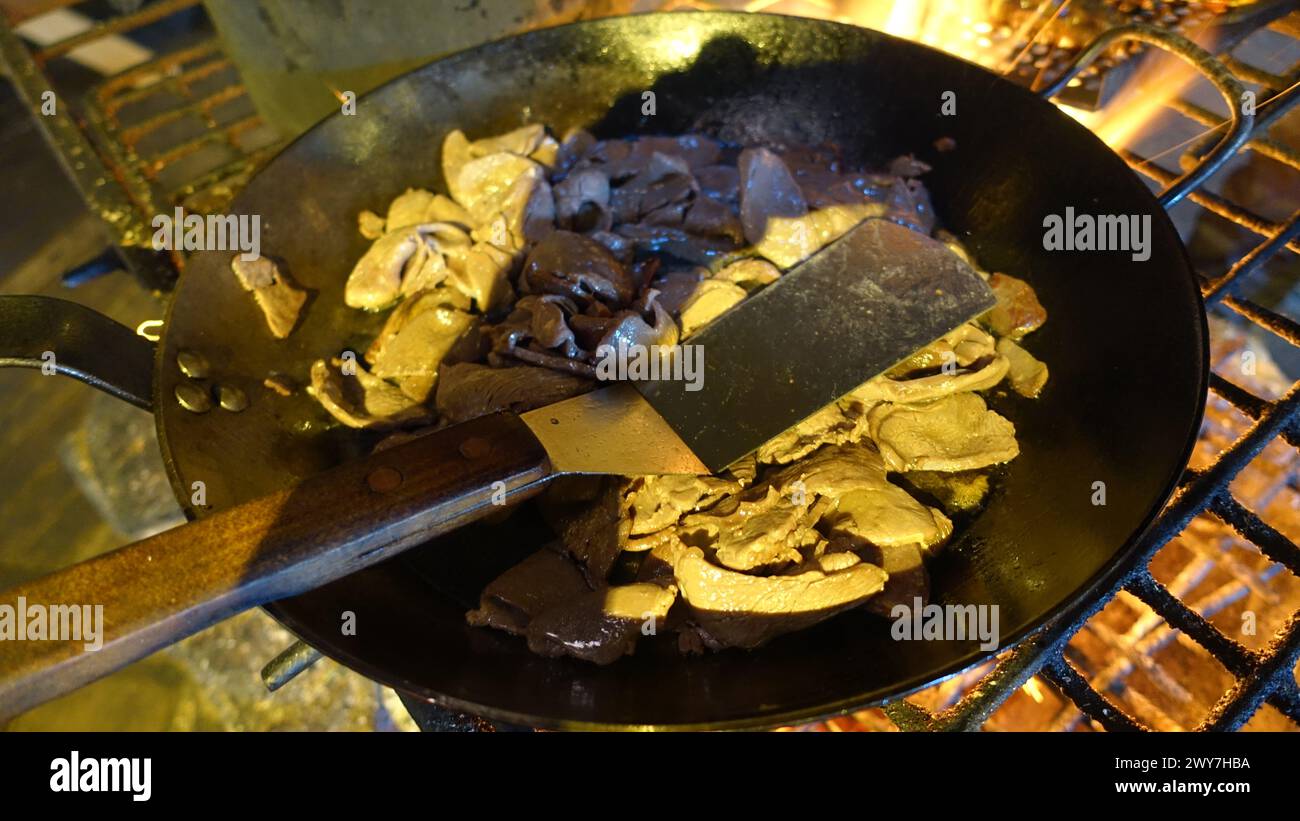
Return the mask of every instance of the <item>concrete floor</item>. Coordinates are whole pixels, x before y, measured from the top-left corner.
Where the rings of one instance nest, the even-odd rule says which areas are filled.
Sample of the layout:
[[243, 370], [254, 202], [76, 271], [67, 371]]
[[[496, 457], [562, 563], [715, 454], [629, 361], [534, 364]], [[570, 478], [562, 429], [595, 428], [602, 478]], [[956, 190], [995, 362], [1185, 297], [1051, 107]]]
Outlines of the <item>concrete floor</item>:
[[[149, 414], [112, 400], [75, 381], [30, 370], [0, 369], [0, 453], [4, 454], [0, 480], [0, 589], [129, 543], [133, 518], [143, 509], [180, 515], [166, 491]], [[260, 668], [294, 638], [261, 611], [253, 611], [195, 636], [77, 692], [15, 718], [5, 730], [55, 730], [409, 729], [414, 726], [391, 692], [325, 659], [276, 694], [267, 694], [258, 675]], [[109, 274], [70, 290], [61, 284], [60, 274], [104, 249], [100, 221], [88, 211], [8, 82], [0, 81], [0, 192], [6, 216], [0, 232], [0, 293], [56, 296], [85, 304], [131, 327], [163, 315], [163, 302], [125, 273]], [[147, 481], [151, 498], [136, 501], [115, 531], [77, 483], [87, 484], [86, 461], [129, 462]]]

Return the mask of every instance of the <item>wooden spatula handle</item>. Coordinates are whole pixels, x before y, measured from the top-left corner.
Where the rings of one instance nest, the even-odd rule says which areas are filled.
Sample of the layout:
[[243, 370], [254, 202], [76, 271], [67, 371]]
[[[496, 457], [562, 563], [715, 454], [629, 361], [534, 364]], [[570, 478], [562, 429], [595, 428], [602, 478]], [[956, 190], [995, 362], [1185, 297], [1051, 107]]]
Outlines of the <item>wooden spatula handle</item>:
[[315, 476], [293, 488], [213, 514], [0, 594], [0, 606], [38, 606], [50, 613], [58, 605], [102, 607], [102, 648], [88, 651], [85, 638], [50, 640], [22, 636], [0, 641], [0, 715], [11, 715], [86, 683], [240, 611], [320, 586], [496, 510], [495, 502], [513, 502], [540, 491], [550, 472], [546, 452], [525, 424], [514, 414], [499, 413], [436, 432]]

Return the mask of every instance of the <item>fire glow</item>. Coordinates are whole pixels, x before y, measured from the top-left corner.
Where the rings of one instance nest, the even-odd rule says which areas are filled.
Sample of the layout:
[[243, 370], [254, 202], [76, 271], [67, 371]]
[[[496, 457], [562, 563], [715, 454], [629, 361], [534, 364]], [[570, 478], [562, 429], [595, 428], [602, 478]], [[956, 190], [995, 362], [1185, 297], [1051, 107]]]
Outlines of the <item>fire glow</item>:
[[[1029, 46], [1050, 40], [1045, 33], [1050, 24], [1066, 14], [1071, 0], [1042, 0], [1009, 36], [995, 17], [996, 0], [751, 0], [743, 5], [744, 11], [760, 11], [828, 19], [859, 25], [936, 48], [1004, 74], [1028, 57]], [[1114, 150], [1130, 148], [1151, 129], [1159, 113], [1194, 81], [1197, 73], [1174, 58], [1162, 58], [1144, 67], [1101, 109], [1093, 112], [1058, 103], [1062, 110], [1094, 132]]]

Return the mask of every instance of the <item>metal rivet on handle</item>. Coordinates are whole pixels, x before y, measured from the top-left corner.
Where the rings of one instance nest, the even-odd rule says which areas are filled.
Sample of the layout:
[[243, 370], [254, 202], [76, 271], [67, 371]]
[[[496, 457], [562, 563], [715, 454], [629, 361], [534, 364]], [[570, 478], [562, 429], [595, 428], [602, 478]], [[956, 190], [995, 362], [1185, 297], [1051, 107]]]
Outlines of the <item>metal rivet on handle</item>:
[[237, 387], [226, 385], [222, 385], [218, 387], [218, 400], [223, 409], [233, 412], [239, 412], [248, 407], [248, 400], [246, 395], [242, 390]]
[[367, 483], [371, 490], [380, 493], [390, 492], [398, 488], [403, 480], [402, 474], [395, 468], [384, 466], [376, 469], [367, 476]]
[[175, 393], [176, 399], [183, 408], [194, 413], [204, 413], [210, 410], [212, 406], [212, 401], [208, 392], [202, 387], [194, 383], [186, 382], [176, 386]]
[[176, 359], [179, 370], [186, 376], [197, 379], [207, 378], [209, 372], [209, 365], [206, 359], [200, 354], [188, 349], [182, 349], [176, 354]]

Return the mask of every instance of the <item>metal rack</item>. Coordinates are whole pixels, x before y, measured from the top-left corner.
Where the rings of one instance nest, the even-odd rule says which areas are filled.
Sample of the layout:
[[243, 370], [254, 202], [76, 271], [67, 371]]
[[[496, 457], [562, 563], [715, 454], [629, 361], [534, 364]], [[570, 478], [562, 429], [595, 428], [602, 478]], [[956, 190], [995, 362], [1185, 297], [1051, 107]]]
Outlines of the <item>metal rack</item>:
[[[1133, 596], [1164, 622], [1199, 645], [1231, 674], [1236, 683], [1218, 700], [1196, 730], [1239, 730], [1266, 702], [1300, 725], [1300, 692], [1293, 672], [1300, 657], [1300, 612], [1295, 612], [1266, 648], [1250, 650], [1209, 622], [1206, 603], [1195, 607], [1153, 576], [1149, 566], [1157, 553], [1203, 513], [1215, 517], [1257, 548], [1264, 556], [1300, 577], [1300, 547], [1236, 498], [1230, 485], [1269, 444], [1279, 440], [1300, 448], [1300, 383], [1275, 400], [1260, 397], [1217, 374], [1211, 374], [1210, 391], [1253, 421], [1249, 429], [1204, 467], [1186, 469], [1175, 496], [1144, 536], [1127, 569], [1083, 607], [1049, 625], [1005, 655], [953, 705], [933, 713], [905, 699], [884, 706], [884, 712], [897, 727], [908, 730], [979, 730], [996, 710], [1035, 676], [1043, 677], [1099, 727], [1112, 732], [1154, 729], [1118, 708], [1067, 660], [1067, 648], [1099, 612], [1123, 593]], [[1201, 274], [1206, 309], [1220, 308], [1300, 348], [1300, 324], [1237, 293], [1246, 279], [1279, 253], [1300, 253], [1300, 210], [1282, 222], [1273, 221], [1228, 198], [1199, 189], [1232, 153], [1205, 154], [1195, 145], [1186, 150], [1179, 166], [1189, 170], [1180, 178], [1195, 181], [1178, 193], [1194, 203], [1257, 234], [1258, 244], [1221, 274]], [[1170, 109], [1204, 126], [1237, 132], [1245, 151], [1257, 151], [1300, 172], [1300, 152], [1269, 137], [1267, 130], [1300, 101], [1300, 61], [1282, 75], [1264, 71], [1229, 55], [1223, 62], [1238, 78], [1259, 84], [1261, 105], [1252, 130], [1235, 114], [1230, 124], [1214, 113], [1181, 100], [1171, 101]], [[1168, 191], [1181, 179], [1134, 152], [1123, 152], [1131, 167]], [[1269, 24], [1272, 30], [1300, 40], [1300, 12]], [[1070, 79], [1068, 71], [1049, 93]], [[1235, 139], [1227, 135], [1219, 144], [1230, 145]]]

